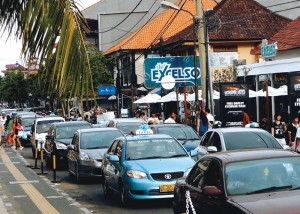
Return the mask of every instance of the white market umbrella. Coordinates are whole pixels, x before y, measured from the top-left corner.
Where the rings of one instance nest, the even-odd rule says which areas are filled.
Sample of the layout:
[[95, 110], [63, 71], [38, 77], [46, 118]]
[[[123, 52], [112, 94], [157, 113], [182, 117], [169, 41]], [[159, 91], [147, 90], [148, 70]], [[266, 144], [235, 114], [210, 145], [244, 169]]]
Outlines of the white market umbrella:
[[[177, 92], [173, 91], [171, 92], [166, 95], [162, 97], [161, 98], [158, 102], [162, 102], [162, 103], [166, 102], [177, 101], [176, 93]], [[184, 101], [184, 95], [182, 94], [178, 94], [178, 101]]]
[[117, 99], [116, 95], [111, 95], [113, 96], [108, 97], [108, 100], [116, 100]]
[[[282, 86], [279, 88], [278, 89], [268, 86], [268, 96], [282, 96], [287, 95], [287, 86]], [[266, 97], [266, 91], [260, 90], [257, 92], [258, 96]]]
[[142, 86], [136, 89], [139, 91], [147, 92], [148, 90], [144, 87]]
[[138, 100], [137, 99], [134, 103], [136, 104], [147, 103], [156, 103], [159, 99], [160, 101], [161, 96], [157, 94], [149, 94], [143, 97]]
[[[220, 93], [218, 91], [214, 90], [213, 97], [213, 99], [220, 99]], [[195, 101], [195, 93], [191, 94], [187, 97], [187, 101]], [[201, 100], [202, 100], [202, 90], [198, 90], [198, 99]]]

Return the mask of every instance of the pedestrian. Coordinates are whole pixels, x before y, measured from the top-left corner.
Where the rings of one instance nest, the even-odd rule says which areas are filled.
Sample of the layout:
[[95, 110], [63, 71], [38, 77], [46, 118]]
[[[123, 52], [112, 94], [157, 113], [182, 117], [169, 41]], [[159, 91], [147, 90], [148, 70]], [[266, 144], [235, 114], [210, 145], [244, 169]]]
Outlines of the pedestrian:
[[242, 127], [244, 127], [248, 124], [250, 124], [250, 118], [246, 111], [244, 109], [243, 112], [243, 122]]
[[157, 124], [159, 124], [159, 120], [156, 114], [156, 113], [153, 112], [151, 115], [151, 118], [150, 117], [148, 121], [151, 119], [152, 121], [153, 126], [154, 125]]
[[23, 128], [20, 123], [19, 123], [17, 118], [14, 118], [12, 126], [13, 130], [13, 146], [11, 148], [15, 149], [17, 144], [19, 148], [19, 150], [23, 150], [24, 146], [23, 148], [22, 146], [19, 139], [19, 131], [23, 131]]
[[295, 143], [295, 138], [297, 131], [298, 126], [299, 128], [299, 120], [298, 116], [294, 116], [292, 122], [288, 125], [287, 129], [288, 133], [288, 139], [289, 145], [294, 151]]
[[7, 119], [6, 114], [5, 112], [2, 112], [0, 119], [0, 142], [2, 145], [2, 140], [4, 139], [5, 127], [6, 126], [4, 126]]
[[8, 145], [11, 145], [13, 141], [12, 139], [13, 135], [12, 124], [13, 122], [10, 116], [8, 114], [7, 119], [5, 123], [5, 127], [6, 137], [7, 138], [6, 141]]
[[159, 114], [158, 116], [159, 124], [163, 124], [164, 122], [162, 114]]
[[204, 111], [204, 107], [202, 104], [200, 107], [200, 116], [197, 120], [197, 125], [196, 129], [199, 134], [200, 138], [201, 137], [208, 131], [209, 126], [209, 122], [207, 117]]
[[275, 114], [274, 118], [275, 120], [276, 121], [271, 124], [271, 133], [277, 140], [282, 146], [286, 145], [285, 137], [284, 134], [286, 130], [286, 125], [285, 123], [281, 121], [281, 115], [279, 114]]
[[208, 120], [210, 130], [212, 127], [213, 129], [214, 121], [214, 116], [210, 113], [210, 109], [209, 108], [205, 108], [205, 113]]

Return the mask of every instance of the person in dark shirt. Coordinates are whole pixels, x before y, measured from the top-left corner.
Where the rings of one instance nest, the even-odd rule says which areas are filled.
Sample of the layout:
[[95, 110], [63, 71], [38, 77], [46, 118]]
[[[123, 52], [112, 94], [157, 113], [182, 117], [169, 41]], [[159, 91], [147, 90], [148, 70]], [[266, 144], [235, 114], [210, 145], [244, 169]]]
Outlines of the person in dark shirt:
[[274, 118], [275, 120], [276, 121], [271, 124], [271, 133], [278, 141], [282, 146], [285, 145], [286, 145], [285, 137], [284, 134], [286, 130], [286, 126], [285, 122], [281, 121], [281, 116], [280, 114], [276, 114]]
[[295, 144], [295, 138], [297, 130], [297, 129], [299, 126], [299, 120], [298, 116], [294, 116], [292, 121], [293, 122], [289, 124], [287, 128], [288, 132], [289, 146], [292, 148]]

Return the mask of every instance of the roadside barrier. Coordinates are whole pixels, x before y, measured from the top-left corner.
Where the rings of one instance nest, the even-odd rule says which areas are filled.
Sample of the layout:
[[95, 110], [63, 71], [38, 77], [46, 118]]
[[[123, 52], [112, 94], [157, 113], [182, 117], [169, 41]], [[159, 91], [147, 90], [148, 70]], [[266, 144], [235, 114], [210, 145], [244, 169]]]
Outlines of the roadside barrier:
[[55, 183], [59, 183], [60, 181], [61, 180], [57, 180], [56, 177], [56, 168], [57, 168], [56, 164], [56, 160], [57, 152], [56, 144], [53, 140], [52, 142], [53, 146], [52, 155], [53, 165], [52, 163], [53, 169], [53, 180], [50, 182]]
[[36, 140], [35, 154], [35, 166], [33, 167], [30, 168], [32, 169], [39, 169], [41, 168], [37, 166], [38, 154], [38, 143]]
[[36, 174], [40, 175], [48, 174], [48, 172], [44, 172], [44, 159], [43, 154], [44, 156], [44, 150], [42, 146], [42, 141], [41, 143], [41, 148], [40, 146], [41, 150], [40, 149], [41, 153], [40, 155], [41, 159], [40, 157], [41, 165], [41, 172]]

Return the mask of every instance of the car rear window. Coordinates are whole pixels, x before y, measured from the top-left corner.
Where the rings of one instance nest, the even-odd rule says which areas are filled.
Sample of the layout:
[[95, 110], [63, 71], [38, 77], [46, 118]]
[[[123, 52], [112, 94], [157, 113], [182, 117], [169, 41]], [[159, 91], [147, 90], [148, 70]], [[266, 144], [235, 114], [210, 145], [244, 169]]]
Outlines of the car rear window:
[[282, 149], [282, 148], [278, 142], [268, 133], [260, 132], [229, 132], [227, 133], [223, 133], [226, 150], [248, 149], [263, 148], [275, 148]]
[[178, 127], [178, 126], [163, 126], [157, 128], [157, 133], [160, 134], [167, 134], [177, 139], [178, 140], [195, 140], [200, 139], [197, 135], [193, 130], [192, 128], [183, 126]]

